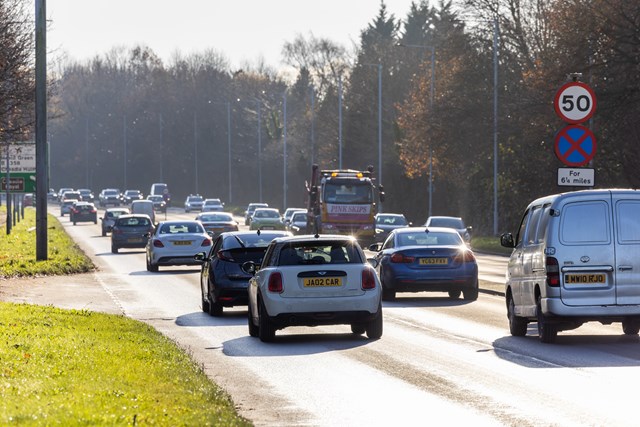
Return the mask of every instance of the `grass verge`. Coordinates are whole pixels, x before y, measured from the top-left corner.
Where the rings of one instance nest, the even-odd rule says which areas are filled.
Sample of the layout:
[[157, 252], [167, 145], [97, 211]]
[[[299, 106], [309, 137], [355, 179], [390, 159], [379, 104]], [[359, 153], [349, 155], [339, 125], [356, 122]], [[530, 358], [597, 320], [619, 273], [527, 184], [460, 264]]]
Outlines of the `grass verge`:
[[0, 425], [56, 425], [73, 426], [92, 425], [241, 426], [251, 424], [237, 415], [228, 396], [207, 378], [202, 370], [172, 342], [146, 324], [123, 317], [81, 310], [64, 310], [53, 307], [0, 302], [0, 406]]
[[473, 236], [470, 245], [474, 251], [490, 253], [504, 255], [510, 255], [513, 249], [500, 246], [500, 238], [491, 236]]
[[[13, 226], [9, 236], [4, 230], [0, 231], [0, 277], [6, 278], [11, 277], [53, 275], [62, 275], [92, 271], [95, 267], [91, 261], [73, 241], [64, 230], [58, 219], [49, 214], [47, 219], [48, 233], [48, 259], [43, 261], [36, 261], [36, 255], [35, 208], [25, 208], [25, 217]], [[6, 206], [0, 206], [0, 216], [6, 217]]]

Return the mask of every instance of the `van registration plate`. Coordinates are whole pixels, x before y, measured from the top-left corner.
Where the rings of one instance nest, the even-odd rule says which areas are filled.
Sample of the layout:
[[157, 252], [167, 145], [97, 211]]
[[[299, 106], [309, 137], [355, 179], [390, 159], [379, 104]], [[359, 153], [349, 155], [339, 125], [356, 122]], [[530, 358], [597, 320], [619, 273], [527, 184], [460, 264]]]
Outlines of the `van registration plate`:
[[342, 277], [314, 277], [312, 278], [304, 278], [303, 283], [304, 287], [338, 287], [342, 286]]
[[420, 258], [419, 260], [419, 264], [422, 265], [447, 265], [448, 263], [448, 258], [444, 257], [445, 258], [437, 258], [431, 257], [429, 258]]
[[582, 273], [580, 274], [565, 274], [565, 284], [602, 284], [606, 283], [606, 275], [602, 273]]

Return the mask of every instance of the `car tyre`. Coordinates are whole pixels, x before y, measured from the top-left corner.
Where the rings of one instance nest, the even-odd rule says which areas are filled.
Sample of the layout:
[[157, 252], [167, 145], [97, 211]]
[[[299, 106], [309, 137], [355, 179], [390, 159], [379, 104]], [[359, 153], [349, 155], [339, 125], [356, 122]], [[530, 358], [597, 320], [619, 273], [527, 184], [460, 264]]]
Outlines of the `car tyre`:
[[275, 333], [276, 329], [272, 321], [270, 320], [264, 304], [261, 300], [259, 306], [259, 328], [258, 333], [259, 337], [262, 342], [272, 342], [275, 337]]
[[375, 317], [366, 327], [366, 331], [367, 337], [371, 340], [377, 340], [381, 338], [383, 331], [383, 321], [382, 308], [379, 304], [378, 312]]
[[448, 291], [449, 298], [453, 299], [457, 299], [460, 297], [461, 293], [461, 291], [459, 290], [455, 290], [453, 291]]
[[253, 319], [253, 314], [250, 303], [248, 306], [247, 314], [248, 318], [248, 327], [249, 335], [252, 337], [258, 337], [259, 335], [259, 330], [258, 326], [255, 325]]
[[636, 320], [624, 320], [623, 319], [622, 324], [623, 331], [625, 335], [637, 335], [640, 331], [640, 322]]
[[549, 322], [547, 317], [542, 313], [540, 297], [538, 297], [536, 313], [537, 320], [537, 324], [539, 339], [543, 343], [553, 343], [557, 336], [558, 331], [557, 326]]
[[385, 284], [383, 280], [381, 284], [382, 290], [382, 300], [385, 301], [394, 301], [396, 296], [396, 291], [392, 289], [388, 289]]
[[158, 266], [150, 262], [148, 258], [147, 257], [146, 263], [147, 271], [152, 272], [158, 272], [159, 269]]
[[351, 324], [351, 330], [353, 334], [360, 335], [364, 334], [366, 331], [366, 326], [363, 324], [358, 323], [355, 323]]
[[515, 315], [515, 304], [511, 293], [508, 293], [507, 298], [507, 312], [510, 332], [512, 336], [526, 336], [528, 322], [525, 318]]
[[111, 251], [113, 254], [117, 254], [118, 252], [118, 247], [112, 244], [111, 247]]
[[107, 233], [106, 232], [103, 228], [102, 233], [102, 237], [105, 237]]
[[211, 316], [218, 317], [222, 316], [223, 312], [223, 306], [218, 302], [213, 300], [213, 297], [210, 301], [209, 306], [209, 313]]
[[463, 290], [463, 299], [466, 301], [474, 301], [478, 299], [478, 285], [476, 281], [476, 285], [472, 288], [470, 288]]
[[77, 222], [75, 221], [73, 221], [73, 225], [76, 226], [77, 224]]
[[[204, 291], [202, 289], [202, 285], [200, 286], [201, 290], [201, 303], [202, 311], [206, 313], [208, 313], [210, 308], [210, 305], [208, 299], [206, 298], [205, 297]], [[147, 261], [147, 270], [149, 270], [149, 265]]]

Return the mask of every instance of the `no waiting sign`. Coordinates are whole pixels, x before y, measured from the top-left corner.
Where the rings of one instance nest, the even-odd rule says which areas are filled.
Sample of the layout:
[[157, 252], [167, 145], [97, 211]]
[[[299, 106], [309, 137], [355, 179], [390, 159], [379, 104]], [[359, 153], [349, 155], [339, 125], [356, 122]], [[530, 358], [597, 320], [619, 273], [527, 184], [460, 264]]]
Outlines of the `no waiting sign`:
[[561, 119], [571, 124], [578, 124], [590, 119], [595, 111], [596, 105], [596, 98], [592, 89], [586, 84], [579, 82], [569, 82], [562, 86], [557, 92], [554, 99], [554, 107], [556, 112]]

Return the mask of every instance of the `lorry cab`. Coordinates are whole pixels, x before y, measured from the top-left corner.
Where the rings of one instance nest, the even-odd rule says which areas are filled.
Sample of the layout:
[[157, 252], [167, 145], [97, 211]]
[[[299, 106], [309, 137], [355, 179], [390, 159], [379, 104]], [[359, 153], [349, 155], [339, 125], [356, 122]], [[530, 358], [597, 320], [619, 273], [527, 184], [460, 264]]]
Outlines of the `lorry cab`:
[[573, 329], [588, 321], [598, 321], [604, 324], [621, 321], [625, 334], [637, 334], [640, 330], [640, 192], [635, 190], [586, 190], [543, 197], [531, 202], [525, 210], [515, 237], [509, 232], [501, 236], [501, 245], [514, 248], [508, 263], [505, 295], [511, 335], [525, 335], [528, 321], [537, 321], [540, 339], [544, 342], [554, 342], [558, 331]]

